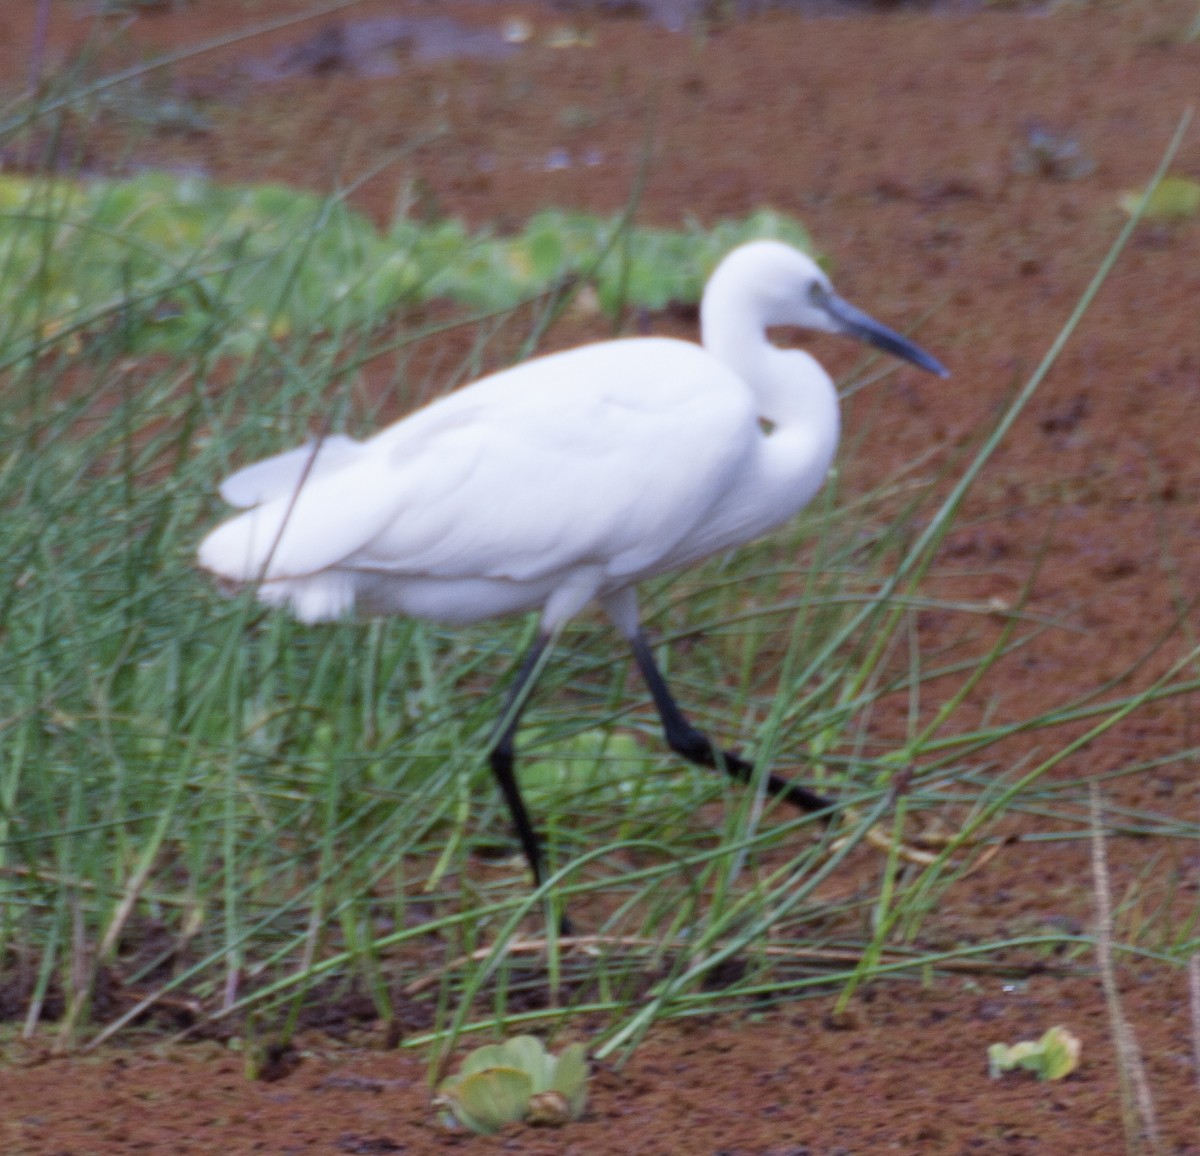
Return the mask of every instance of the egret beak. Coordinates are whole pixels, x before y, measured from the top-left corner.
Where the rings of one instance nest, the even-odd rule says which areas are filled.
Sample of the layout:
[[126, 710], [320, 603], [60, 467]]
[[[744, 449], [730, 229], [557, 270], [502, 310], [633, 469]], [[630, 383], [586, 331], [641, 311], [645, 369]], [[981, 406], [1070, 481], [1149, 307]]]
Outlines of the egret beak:
[[864, 342], [911, 363], [931, 373], [944, 378], [949, 376], [949, 372], [941, 363], [903, 336], [848, 303], [820, 284], [814, 284], [809, 292], [812, 305], [822, 310], [831, 318], [833, 330]]

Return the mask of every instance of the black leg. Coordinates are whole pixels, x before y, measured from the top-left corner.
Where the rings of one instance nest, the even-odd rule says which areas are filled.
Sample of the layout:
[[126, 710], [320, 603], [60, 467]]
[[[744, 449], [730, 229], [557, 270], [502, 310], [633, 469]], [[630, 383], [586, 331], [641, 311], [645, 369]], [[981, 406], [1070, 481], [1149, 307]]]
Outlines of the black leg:
[[[663, 724], [666, 741], [671, 748], [687, 760], [710, 769], [721, 769], [740, 782], [749, 784], [754, 773], [753, 764], [732, 753], [719, 750], [707, 736], [692, 725], [673, 698], [662, 674], [654, 660], [651, 647], [643, 632], [639, 631], [632, 639], [634, 656], [654, 701]], [[833, 807], [832, 801], [780, 776], [769, 774], [764, 787], [771, 796], [781, 798], [802, 811], [819, 812]]]
[[500, 725], [495, 735], [489, 757], [491, 769], [507, 804], [524, 853], [529, 863], [536, 884], [540, 886], [544, 878], [544, 867], [539, 840], [530, 820], [519, 790], [514, 768], [515, 736], [523, 709], [526, 690], [537, 669], [539, 661], [550, 640], [549, 636], [540, 635], [524, 658], [512, 685], [505, 696]]

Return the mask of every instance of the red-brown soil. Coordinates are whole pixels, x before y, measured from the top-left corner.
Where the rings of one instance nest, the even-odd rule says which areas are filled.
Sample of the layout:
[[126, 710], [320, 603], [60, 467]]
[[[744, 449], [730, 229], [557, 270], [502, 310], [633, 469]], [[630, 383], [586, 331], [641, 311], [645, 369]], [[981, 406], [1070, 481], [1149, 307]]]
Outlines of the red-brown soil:
[[[97, 170], [148, 164], [195, 166], [223, 181], [287, 180], [325, 190], [397, 155], [354, 194], [355, 203], [384, 218], [407, 188], [429, 209], [502, 226], [552, 204], [612, 213], [628, 203], [647, 146], [650, 166], [638, 218], [667, 226], [690, 214], [706, 222], [769, 205], [800, 217], [830, 260], [839, 290], [875, 315], [899, 325], [930, 311], [919, 340], [954, 370], [947, 384], [902, 370], [870, 404], [871, 446], [851, 487], [977, 430], [1038, 364], [1124, 221], [1117, 196], [1147, 180], [1198, 85], [1200, 43], [1185, 40], [1196, 5], [1174, 2], [819, 17], [770, 14], [699, 33], [668, 31], [640, 19], [580, 16], [588, 43], [553, 49], [541, 37], [568, 18], [535, 4], [438, 4], [357, 4], [353, 16], [453, 11], [482, 28], [521, 14], [535, 37], [506, 60], [408, 61], [396, 76], [361, 76], [338, 71], [260, 83], [242, 67], [311, 32], [310, 24], [202, 55], [173, 71], [179, 91], [204, 103], [209, 132], [130, 138], [115, 127], [74, 143]], [[240, 1058], [213, 1043], [164, 1048], [132, 1038], [93, 1056], [51, 1059], [14, 1045], [0, 1077], [0, 1150], [19, 1156], [161, 1152], [615, 1152], [735, 1154], [1124, 1152], [1114, 1041], [1097, 978], [1039, 976], [1017, 985], [997, 978], [939, 977], [873, 987], [849, 1028], [826, 1026], [827, 1001], [657, 1029], [624, 1069], [598, 1070], [587, 1119], [558, 1133], [518, 1129], [496, 1141], [444, 1131], [431, 1108], [421, 1058], [305, 1036], [298, 1066], [272, 1084], [243, 1079]], [[1040, 392], [990, 466], [947, 556], [982, 572], [971, 593], [1013, 599], [1047, 537], [1050, 544], [1031, 601], [1081, 629], [1052, 631], [987, 685], [992, 713], [1016, 718], [1124, 669], [1195, 595], [1200, 549], [1200, 326], [1200, 220], [1142, 227]], [[1200, 1083], [1183, 971], [1142, 961], [1119, 971], [1126, 1011], [1143, 1049], [1166, 1152], [1200, 1154]], [[1086, 847], [1081, 843], [1033, 843], [999, 857], [949, 895], [943, 924], [999, 929], [1047, 919], [1089, 920], [1091, 895]], [[1064, 773], [1079, 777], [1177, 753], [1175, 761], [1105, 787], [1120, 804], [1197, 821], [1200, 806], [1187, 699], [1152, 707], [1066, 763]], [[298, 0], [199, 0], [140, 15], [104, 49], [105, 60], [123, 63], [308, 6]], [[1063, 1083], [987, 1079], [985, 1045], [1035, 1035], [1059, 1022], [1083, 1037], [1083, 1067]], [[1195, 915], [1200, 864], [1194, 847], [1116, 838], [1109, 847], [1117, 895], [1136, 880], [1148, 898], [1174, 872], [1177, 913]], [[28, 73], [34, 7], [30, 1], [0, 11], [0, 76], [11, 93]], [[1073, 180], [1049, 162], [1029, 173], [1018, 159], [1037, 125], [1077, 141], [1095, 169]], [[44, 69], [60, 66], [94, 27], [82, 6], [56, 4]], [[1200, 129], [1190, 129], [1173, 171], [1200, 178]], [[856, 353], [826, 340], [814, 346], [834, 371], [848, 369]], [[847, 429], [867, 411], [857, 400], [847, 408]]]

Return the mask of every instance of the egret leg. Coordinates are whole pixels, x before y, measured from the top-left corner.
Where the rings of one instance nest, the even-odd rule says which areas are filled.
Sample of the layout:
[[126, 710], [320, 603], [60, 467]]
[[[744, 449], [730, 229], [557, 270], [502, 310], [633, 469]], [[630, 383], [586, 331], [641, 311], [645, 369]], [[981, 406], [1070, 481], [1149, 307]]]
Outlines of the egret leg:
[[540, 843], [521, 796], [514, 769], [516, 731], [527, 699], [527, 692], [537, 670], [540, 659], [550, 642], [550, 635], [541, 633], [522, 661], [516, 676], [505, 697], [499, 726], [494, 736], [489, 756], [490, 767], [507, 804], [524, 853], [530, 866], [536, 885], [540, 886], [544, 878], [544, 864]]
[[[661, 718], [667, 743], [676, 752], [689, 761], [706, 768], [723, 770], [739, 782], [750, 783], [754, 774], [753, 764], [737, 755], [720, 749], [688, 720], [672, 696], [664, 678], [654, 659], [651, 646], [644, 633], [638, 629], [631, 639], [634, 656]], [[772, 772], [766, 778], [765, 789], [773, 797], [780, 797], [803, 812], [821, 812], [833, 806], [832, 801]]]

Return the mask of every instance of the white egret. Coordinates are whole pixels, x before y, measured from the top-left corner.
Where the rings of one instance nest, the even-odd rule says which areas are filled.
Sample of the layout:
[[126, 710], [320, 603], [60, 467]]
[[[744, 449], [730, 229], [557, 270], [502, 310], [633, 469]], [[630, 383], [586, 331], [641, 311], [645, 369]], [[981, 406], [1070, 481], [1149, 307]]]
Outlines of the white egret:
[[[830, 468], [839, 438], [839, 401], [832, 379], [808, 353], [773, 346], [766, 328], [786, 325], [853, 336], [942, 377], [947, 372], [932, 356], [835, 296], [826, 274], [808, 256], [780, 242], [756, 240], [729, 253], [710, 277], [701, 304], [702, 344], [652, 337], [604, 341], [527, 361], [451, 393], [361, 442], [336, 435], [248, 466], [225, 480], [220, 494], [244, 512], [214, 529], [199, 547], [199, 564], [231, 583], [253, 585], [261, 601], [286, 606], [305, 623], [335, 618], [356, 610], [466, 624], [504, 614], [540, 611], [540, 630], [509, 691], [489, 759], [536, 882], [544, 878], [541, 851], [514, 774], [514, 739], [528, 684], [555, 633], [587, 604], [597, 601], [632, 648], [672, 749], [693, 762], [749, 781], [753, 765], [719, 748], [689, 722], [671, 695], [639, 623], [636, 583], [758, 537], [787, 521], [814, 497]], [[830, 806], [825, 798], [772, 773], [766, 790], [809, 812]]]

